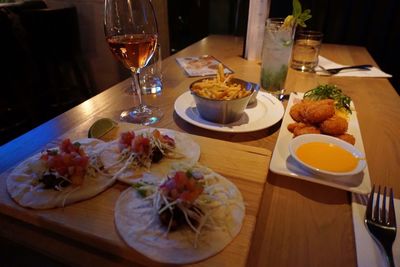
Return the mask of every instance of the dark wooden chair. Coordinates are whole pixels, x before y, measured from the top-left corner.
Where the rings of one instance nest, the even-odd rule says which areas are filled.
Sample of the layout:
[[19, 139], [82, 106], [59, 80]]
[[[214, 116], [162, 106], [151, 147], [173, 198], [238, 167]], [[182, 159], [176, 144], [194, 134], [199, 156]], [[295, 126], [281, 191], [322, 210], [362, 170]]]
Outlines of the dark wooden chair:
[[35, 9], [24, 10], [19, 13], [21, 22], [27, 33], [34, 63], [36, 64], [37, 72], [34, 89], [37, 103], [43, 108], [42, 111], [50, 117], [57, 115], [82, 102], [94, 94], [94, 89], [93, 82], [81, 50], [79, 30], [77, 12], [75, 6], [66, 6], [57, 8]]
[[0, 45], [0, 88], [1, 92], [0, 107], [0, 144], [1, 144], [54, 117], [82, 102], [94, 94], [93, 80], [81, 49], [77, 12], [75, 6], [65, 6], [48, 9], [44, 1], [37, 0], [35, 1], [28, 1], [24, 4], [7, 9], [0, 9], [0, 34], [2, 38]]
[[0, 8], [0, 35], [2, 39], [0, 43], [0, 139], [0, 145], [13, 138], [25, 132], [34, 126], [34, 121], [37, 116], [36, 109], [32, 100], [33, 96], [31, 90], [34, 83], [35, 67], [29, 45], [28, 46], [26, 33], [21, 23], [18, 15], [13, 12], [12, 8]]

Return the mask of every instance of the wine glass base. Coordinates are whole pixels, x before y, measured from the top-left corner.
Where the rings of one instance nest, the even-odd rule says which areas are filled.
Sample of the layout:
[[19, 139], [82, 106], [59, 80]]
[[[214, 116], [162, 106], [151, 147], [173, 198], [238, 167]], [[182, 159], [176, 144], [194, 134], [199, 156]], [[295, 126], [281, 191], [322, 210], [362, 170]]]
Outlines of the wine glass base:
[[120, 116], [120, 120], [122, 121], [136, 124], [149, 125], [153, 124], [159, 121], [163, 116], [164, 115], [160, 108], [152, 106], [146, 105], [140, 105], [142, 106], [135, 107], [129, 110], [123, 111]]

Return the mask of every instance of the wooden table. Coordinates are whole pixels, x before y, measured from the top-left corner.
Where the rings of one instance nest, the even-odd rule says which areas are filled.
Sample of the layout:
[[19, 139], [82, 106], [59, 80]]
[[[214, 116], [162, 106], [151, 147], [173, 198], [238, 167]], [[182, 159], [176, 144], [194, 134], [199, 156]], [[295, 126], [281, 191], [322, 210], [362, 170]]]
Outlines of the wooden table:
[[[268, 172], [248, 259], [246, 266], [356, 266], [356, 255], [351, 213], [351, 193], [287, 177]], [[290, 70], [286, 86], [289, 91], [303, 92], [319, 84], [332, 83], [342, 88], [354, 101], [362, 134], [372, 182], [393, 187], [398, 199], [400, 195], [400, 182], [396, 174], [400, 160], [400, 98], [387, 79], [378, 78], [325, 77]], [[164, 90], [160, 96], [148, 95], [144, 100], [164, 109], [165, 116], [156, 126], [187, 132], [193, 134], [267, 149], [273, 151], [279, 130], [279, 125], [260, 131], [243, 134], [219, 133], [195, 127], [179, 118], [173, 109], [174, 100], [184, 92], [195, 78], [187, 78], [175, 61], [176, 57], [211, 54], [234, 70], [236, 77], [255, 82], [259, 81], [260, 64], [242, 59], [243, 40], [237, 37], [227, 36], [210, 36], [194, 44], [163, 61]], [[123, 94], [124, 90], [130, 85], [130, 81], [126, 80], [63, 114], [5, 145], [0, 148], [0, 173], [4, 172], [20, 161], [40, 150], [49, 143], [67, 131], [85, 123], [90, 123], [101, 117], [111, 117], [117, 119], [121, 110], [132, 105], [132, 98]], [[0, 209], [0, 226], [15, 232], [12, 236], [0, 230], [0, 234], [52, 256], [62, 261], [64, 257], [68, 257], [68, 253], [56, 253], [55, 251], [72, 251], [77, 255], [92, 257], [94, 262], [100, 265], [117, 266], [130, 264], [126, 259], [114, 258], [80, 244], [75, 240], [63, 239], [58, 242], [55, 249], [49, 249], [45, 241], [60, 238], [39, 228], [30, 226], [12, 217], [1, 215], [4, 212]], [[359, 47], [324, 44], [321, 51], [322, 55], [342, 64], [376, 64], [365, 48]], [[35, 242], [27, 240], [26, 235]]]

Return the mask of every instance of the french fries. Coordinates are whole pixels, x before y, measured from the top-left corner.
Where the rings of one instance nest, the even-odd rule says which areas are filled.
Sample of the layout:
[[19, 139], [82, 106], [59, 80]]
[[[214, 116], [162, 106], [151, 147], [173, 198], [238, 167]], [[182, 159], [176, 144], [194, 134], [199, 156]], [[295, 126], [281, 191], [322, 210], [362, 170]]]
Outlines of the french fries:
[[231, 83], [229, 82], [232, 76], [230, 75], [225, 76], [224, 72], [224, 68], [222, 64], [219, 64], [218, 68], [217, 77], [212, 79], [207, 79], [197, 82], [192, 85], [192, 91], [198, 95], [206, 98], [218, 100], [229, 100], [241, 98], [250, 95], [252, 91], [248, 91], [239, 84], [235, 83]]

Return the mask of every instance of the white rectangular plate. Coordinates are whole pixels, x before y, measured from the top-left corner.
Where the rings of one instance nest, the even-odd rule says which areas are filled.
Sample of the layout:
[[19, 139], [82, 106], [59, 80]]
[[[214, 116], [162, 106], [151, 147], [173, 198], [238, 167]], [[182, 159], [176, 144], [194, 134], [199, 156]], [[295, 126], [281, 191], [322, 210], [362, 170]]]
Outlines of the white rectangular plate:
[[[277, 142], [274, 149], [270, 166], [270, 170], [275, 173], [300, 179], [352, 192], [362, 194], [368, 194], [371, 190], [371, 183], [368, 168], [368, 163], [363, 172], [353, 176], [333, 178], [320, 177], [303, 169], [290, 155], [289, 150], [289, 143], [293, 137], [293, 134], [287, 130], [287, 125], [294, 122], [289, 113], [290, 109], [295, 103], [303, 98], [303, 93], [294, 94], [293, 92], [290, 96], [281, 127]], [[348, 133], [353, 135], [356, 140], [355, 147], [365, 154], [363, 143], [357, 118], [357, 113], [352, 105], [352, 113], [349, 118], [349, 122]]]

